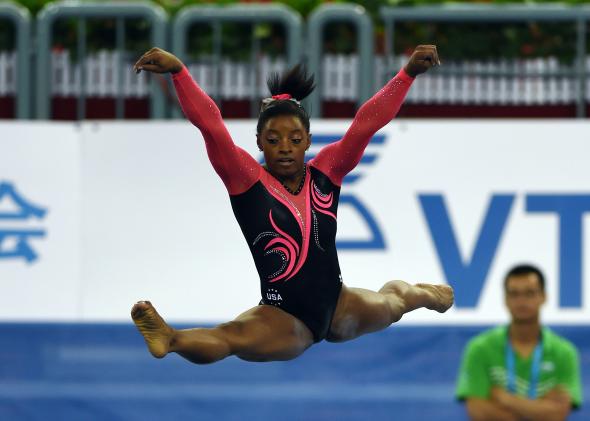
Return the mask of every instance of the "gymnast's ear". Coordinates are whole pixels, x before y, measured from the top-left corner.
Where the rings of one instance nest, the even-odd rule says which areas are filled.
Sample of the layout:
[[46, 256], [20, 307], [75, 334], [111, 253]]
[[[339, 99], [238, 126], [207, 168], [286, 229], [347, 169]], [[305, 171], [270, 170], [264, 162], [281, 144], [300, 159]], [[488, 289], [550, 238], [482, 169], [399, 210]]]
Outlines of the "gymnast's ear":
[[262, 144], [261, 145], [260, 135], [258, 134], [256, 134], [256, 141], [259, 151], [263, 151]]
[[305, 150], [307, 151], [310, 147], [312, 142], [312, 134], [310, 133], [308, 133], [307, 140], [307, 145]]

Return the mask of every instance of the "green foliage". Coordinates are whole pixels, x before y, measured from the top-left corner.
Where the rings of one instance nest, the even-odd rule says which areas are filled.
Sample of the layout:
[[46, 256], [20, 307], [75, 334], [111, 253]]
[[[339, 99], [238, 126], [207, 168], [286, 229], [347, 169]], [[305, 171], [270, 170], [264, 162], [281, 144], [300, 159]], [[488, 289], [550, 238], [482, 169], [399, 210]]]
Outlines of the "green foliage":
[[[307, 17], [318, 5], [328, 2], [333, 3], [355, 3], [362, 4], [374, 18], [378, 17], [379, 8], [383, 6], [414, 6], [433, 5], [447, 3], [469, 3], [473, 4], [480, 3], [506, 4], [557, 3], [573, 5], [590, 3], [590, 0], [566, 0], [562, 1], [548, 0], [467, 0], [459, 1], [433, 0], [361, 0], [357, 1], [345, 0], [275, 0], [274, 3], [282, 3], [287, 5], [300, 13], [303, 17]], [[223, 5], [240, 2], [238, 0], [152, 0], [152, 2], [160, 5], [172, 16], [185, 6], [197, 4]], [[55, 2], [55, 0], [13, 0], [14, 2], [22, 5], [31, 11], [32, 15], [36, 15], [45, 4]], [[83, 1], [92, 1], [96, 2], [98, 0], [80, 0]]]
[[29, 10], [34, 17], [46, 4], [53, 2], [50, 0], [16, 0], [18, 1], [14, 1], [14, 2], [23, 6]]
[[305, 18], [318, 6], [324, 2], [320, 0], [284, 0], [282, 1], [276, 1], [276, 3], [281, 3], [285, 4], [289, 6], [301, 14]]
[[195, 5], [201, 5], [222, 6], [239, 2], [239, 0], [152, 0], [152, 3], [158, 4], [164, 8], [168, 13], [171, 16], [175, 15], [179, 10], [186, 6]]
[[464, 23], [444, 24], [440, 23], [420, 24], [408, 22], [397, 24], [394, 38], [394, 48], [397, 53], [411, 51], [416, 44], [436, 44], [442, 56], [447, 60], [516, 58], [557, 56], [564, 62], [571, 62], [575, 56], [576, 36], [575, 26], [570, 23], [539, 23], [535, 22], [519, 23]]
[[[394, 48], [397, 53], [411, 51], [417, 44], [436, 43], [443, 57], [448, 60], [557, 56], [564, 62], [571, 62], [575, 54], [576, 37], [575, 25], [571, 23], [543, 23], [535, 22], [499, 24], [423, 23], [404, 22], [396, 24], [396, 31], [394, 35]], [[285, 38], [282, 26], [270, 23], [256, 24], [253, 29], [249, 24], [223, 23], [222, 28], [222, 54], [236, 60], [249, 60], [254, 47], [259, 52], [273, 56], [284, 54]], [[324, 52], [350, 54], [356, 52], [356, 32], [354, 27], [347, 23], [332, 23], [325, 28]], [[379, 9], [383, 6], [414, 6], [442, 4], [442, 0], [365, 0], [359, 1], [375, 21], [375, 39], [378, 53], [382, 53], [384, 42], [383, 24], [379, 17]], [[115, 20], [99, 20], [89, 20], [87, 26], [88, 39], [87, 46], [88, 52], [115, 47]], [[200, 26], [189, 29], [188, 48], [193, 59], [211, 56], [213, 52], [213, 32], [211, 27]], [[149, 48], [149, 23], [141, 20], [131, 20], [126, 23], [126, 50], [133, 54], [137, 54]], [[76, 55], [78, 24], [74, 18], [57, 22], [53, 39], [53, 48], [68, 48]], [[221, 6], [239, 2], [236, 0], [152, 0], [163, 7], [172, 18], [184, 6], [202, 4]], [[306, 17], [325, 0], [281, 0], [274, 3], [284, 3]], [[3, 21], [0, 25], [0, 50], [14, 49], [14, 32], [10, 25], [5, 25]], [[18, 0], [17, 2], [29, 9], [34, 16], [51, 0]], [[484, 3], [504, 4], [509, 3], [530, 3], [530, 0], [489, 0]], [[567, 0], [563, 3], [572, 5], [590, 2], [590, 0]], [[331, 0], [332, 3], [351, 2], [346, 0]], [[537, 0], [536, 3], [551, 3], [551, 0]], [[464, 1], [460, 3], [479, 3], [476, 1]]]

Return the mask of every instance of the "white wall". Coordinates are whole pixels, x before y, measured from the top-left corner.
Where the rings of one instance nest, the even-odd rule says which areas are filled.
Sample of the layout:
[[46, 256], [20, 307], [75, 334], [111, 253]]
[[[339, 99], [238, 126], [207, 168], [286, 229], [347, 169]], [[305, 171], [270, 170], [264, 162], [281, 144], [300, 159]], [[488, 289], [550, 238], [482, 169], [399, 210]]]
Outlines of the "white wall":
[[[234, 219], [224, 187], [208, 163], [200, 133], [187, 122], [86, 123], [77, 124], [1, 122], [0, 127], [0, 183], [11, 183], [24, 198], [48, 211], [44, 219], [9, 219], [4, 216], [18, 209], [8, 195], [0, 196], [0, 231], [25, 227], [46, 229], [46, 237], [29, 240], [39, 258], [31, 264], [19, 257], [4, 257], [17, 243], [8, 236], [0, 243], [0, 320], [127, 321], [130, 307], [137, 299], [150, 299], [164, 316], [174, 321], [209, 321], [229, 319], [259, 301], [259, 282], [248, 248]], [[501, 289], [502, 275], [511, 264], [525, 260], [539, 264], [548, 276], [548, 299], [544, 319], [554, 323], [587, 323], [590, 319], [590, 288], [583, 288], [581, 305], [569, 308], [560, 307], [558, 295], [572, 288], [570, 280], [559, 280], [559, 219], [555, 213], [533, 213], [526, 210], [527, 195], [544, 193], [590, 195], [590, 173], [587, 162], [590, 151], [590, 124], [570, 121], [395, 121], [380, 132], [386, 137], [384, 145], [370, 145], [367, 152], [378, 155], [374, 164], [359, 164], [360, 181], [343, 186], [342, 195], [354, 196], [369, 209], [385, 239], [385, 250], [340, 250], [340, 262], [345, 284], [378, 289], [385, 280], [399, 278], [414, 281], [441, 282], [447, 281], [418, 194], [442, 194], [465, 262], [469, 262], [492, 194], [515, 196], [476, 306], [452, 310], [443, 316], [422, 310], [404, 319], [408, 323], [476, 323], [506, 321]], [[348, 204], [339, 209], [339, 240], [366, 239], [371, 235], [359, 213]], [[252, 121], [233, 121], [228, 126], [237, 143], [258, 157]], [[315, 136], [345, 133], [348, 121], [314, 121], [311, 128]], [[590, 240], [587, 215], [579, 238]], [[583, 246], [581, 262], [589, 262], [590, 253]], [[582, 279], [587, 284], [587, 270], [583, 268]]]

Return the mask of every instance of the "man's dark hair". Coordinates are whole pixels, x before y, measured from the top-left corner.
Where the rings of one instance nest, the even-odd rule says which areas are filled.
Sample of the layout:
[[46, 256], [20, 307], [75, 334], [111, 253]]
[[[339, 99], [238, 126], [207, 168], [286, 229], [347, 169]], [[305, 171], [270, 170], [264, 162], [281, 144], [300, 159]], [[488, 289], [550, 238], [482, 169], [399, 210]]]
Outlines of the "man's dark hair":
[[[300, 64], [299, 64], [287, 71], [282, 75], [274, 72], [268, 77], [267, 84], [271, 95], [290, 94], [292, 98], [300, 101], [309, 95], [315, 88], [313, 75], [309, 76], [306, 69]], [[308, 133], [310, 128], [309, 116], [304, 108], [295, 102], [290, 100], [279, 100], [277, 99], [266, 105], [263, 104], [259, 117], [257, 125], [257, 134], [261, 133], [264, 126], [269, 119], [281, 115], [292, 115], [298, 117]]]
[[507, 290], [508, 282], [509, 278], [515, 276], [526, 275], [532, 273], [537, 275], [539, 282], [540, 287], [543, 292], [545, 292], [545, 279], [543, 274], [540, 269], [535, 266], [528, 264], [521, 264], [516, 266], [515, 266], [509, 270], [504, 279], [504, 289]]

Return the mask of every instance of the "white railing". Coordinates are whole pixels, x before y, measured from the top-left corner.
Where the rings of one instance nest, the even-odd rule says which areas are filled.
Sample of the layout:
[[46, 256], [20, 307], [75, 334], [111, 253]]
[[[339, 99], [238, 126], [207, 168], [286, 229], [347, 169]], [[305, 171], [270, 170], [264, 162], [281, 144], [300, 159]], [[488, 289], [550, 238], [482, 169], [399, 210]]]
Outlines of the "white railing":
[[215, 73], [215, 68], [212, 64], [196, 63], [190, 64], [187, 66], [190, 72], [205, 92], [214, 97], [220, 97], [224, 99], [249, 99], [253, 97], [258, 98], [264, 97], [268, 95], [268, 91], [266, 85], [266, 80], [271, 72], [283, 72], [286, 68], [286, 62], [283, 60], [273, 60], [266, 56], [262, 56], [257, 62], [257, 72], [251, 70], [250, 63], [234, 62], [227, 60], [221, 60], [218, 76]]
[[[578, 81], [576, 77], [567, 74], [572, 69], [560, 64], [555, 57], [523, 60], [507, 60], [483, 62], [444, 62], [444, 68], [449, 74], [439, 73], [427, 74], [420, 77], [421, 81], [413, 86], [408, 95], [407, 102], [459, 104], [532, 105], [572, 104], [578, 99]], [[379, 69], [385, 69], [384, 59], [378, 57], [376, 61], [377, 75], [383, 75]], [[399, 57], [390, 68], [399, 69], [405, 61]], [[585, 97], [590, 100], [590, 84], [586, 83]], [[586, 61], [586, 69], [590, 69], [590, 56]], [[483, 77], [481, 73], [490, 74]], [[509, 74], [518, 76], [507, 76]]]
[[[572, 104], [577, 100], [577, 78], [566, 74], [570, 69], [559, 64], [557, 58], [539, 58], [526, 60], [506, 60], [491, 62], [450, 62], [443, 64], [448, 73], [428, 74], [420, 77], [420, 83], [416, 83], [410, 91], [407, 100], [412, 103], [481, 104], [509, 105]], [[286, 67], [283, 61], [272, 62], [267, 58], [262, 58], [258, 63], [258, 74], [253, 75], [248, 63], [235, 63], [223, 60], [219, 74], [219, 96], [216, 87], [213, 66], [204, 64], [189, 65], [189, 69], [195, 78], [209, 94], [226, 99], [248, 99], [253, 96], [260, 97], [267, 95], [265, 81], [270, 71], [281, 71]], [[355, 101], [358, 94], [358, 56], [332, 55], [323, 56], [321, 95], [324, 100], [343, 101]], [[399, 69], [407, 61], [407, 57], [397, 57], [388, 64], [384, 57], [378, 55], [375, 59], [374, 90], [377, 91], [387, 79], [385, 75], [392, 69]], [[590, 83], [586, 83], [586, 98], [590, 99]], [[545, 76], [538, 75], [559, 72], [563, 75]], [[590, 73], [590, 56], [585, 66]], [[482, 72], [488, 72], [489, 76], [475, 75]], [[519, 76], [505, 76], [510, 72]], [[503, 76], [492, 75], [500, 72]]]
[[[551, 104], [570, 104], [576, 102], [578, 85], [576, 78], [570, 75], [536, 76], [548, 72], [566, 72], [570, 69], [561, 65], [556, 58], [538, 58], [527, 60], [506, 60], [491, 62], [446, 62], [443, 69], [449, 70], [450, 74], [436, 73], [423, 75], [409, 92], [407, 101], [413, 103], [522, 105]], [[189, 63], [189, 70], [204, 90], [214, 97], [225, 99], [247, 99], [267, 96], [266, 79], [271, 71], [283, 71], [287, 64], [282, 60], [273, 60], [268, 57], [262, 57], [257, 62], [257, 71], [252, 71], [249, 63], [239, 63], [223, 60], [216, 76], [212, 63]], [[101, 51], [86, 57], [85, 95], [91, 97], [116, 97], [119, 91], [119, 77], [122, 77], [121, 86], [124, 97], [142, 98], [149, 95], [148, 80], [145, 73], [138, 75], [132, 72], [133, 58], [121, 57], [115, 51]], [[358, 56], [325, 55], [323, 59], [321, 95], [324, 100], [343, 101], [356, 101], [358, 91], [357, 66]], [[81, 67], [71, 57], [68, 50], [52, 53], [51, 74], [51, 92], [53, 96], [78, 96], [81, 89]], [[13, 96], [16, 92], [16, 52], [0, 52], [0, 96]], [[374, 90], [378, 90], [387, 79], [385, 75], [392, 69], [400, 69], [407, 57], [397, 57], [388, 64], [384, 58], [378, 55], [375, 59]], [[586, 98], [590, 100], [590, 81], [586, 85]], [[481, 71], [489, 72], [490, 76], [473, 75]], [[590, 56], [585, 66], [590, 72]], [[519, 76], [505, 76], [509, 71]], [[504, 76], [490, 75], [501, 71]], [[122, 72], [118, 71], [121, 62], [123, 67]]]
[[[133, 61], [125, 60], [121, 61], [119, 52], [103, 50], [95, 54], [91, 54], [86, 57], [84, 94], [90, 97], [114, 97], [118, 95], [119, 89], [119, 72], [123, 79], [121, 84], [124, 97], [146, 97], [149, 93], [146, 73], [135, 74], [132, 70]], [[50, 79], [52, 95], [66, 97], [79, 95], [81, 91], [81, 67], [79, 63], [73, 63], [68, 50], [53, 52], [51, 63], [51, 75]], [[122, 72], [118, 71], [121, 62], [123, 67]]]

